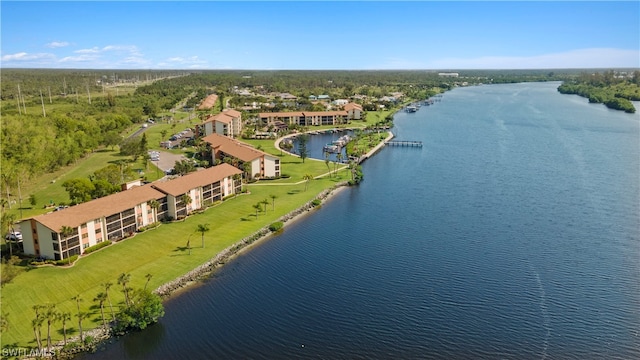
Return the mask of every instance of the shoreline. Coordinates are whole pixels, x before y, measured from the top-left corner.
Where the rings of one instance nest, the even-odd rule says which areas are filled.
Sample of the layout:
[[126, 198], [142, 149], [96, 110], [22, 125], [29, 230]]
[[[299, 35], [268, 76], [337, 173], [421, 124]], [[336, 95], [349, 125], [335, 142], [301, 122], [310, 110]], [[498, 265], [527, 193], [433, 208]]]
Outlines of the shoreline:
[[[203, 284], [203, 280], [210, 278], [215, 271], [238, 256], [249, 251], [255, 246], [265, 242], [272, 236], [278, 234], [271, 231], [268, 225], [259, 229], [250, 235], [234, 243], [221, 251], [208, 261], [183, 275], [156, 288], [151, 292], [161, 297], [163, 303], [178, 296], [184, 292], [191, 290]], [[282, 232], [289, 225], [301, 220], [307, 215], [350, 186], [348, 181], [343, 181], [323, 190], [311, 200], [277, 219], [283, 224]], [[82, 353], [95, 351], [101, 345], [119, 337], [111, 332], [111, 327], [100, 327], [89, 329], [84, 334], [93, 338], [92, 343], [64, 351], [62, 342], [53, 344], [52, 350], [56, 358], [73, 358]], [[389, 135], [372, 149], [358, 159], [358, 165], [372, 156], [385, 146], [387, 141], [393, 138], [394, 134], [389, 130]], [[68, 342], [80, 341], [78, 336], [69, 337]], [[313, 200], [320, 200], [320, 205], [313, 205]]]
[[[269, 226], [265, 226], [244, 238], [224, 249], [208, 261], [185, 274], [175, 279], [156, 288], [153, 293], [159, 295], [164, 300], [169, 299], [199, 282], [208, 277], [217, 269], [226, 263], [244, 252], [249, 251], [251, 247], [266, 240], [275, 233], [269, 230]], [[321, 201], [321, 205], [340, 192], [349, 186], [347, 180], [322, 191], [312, 200], [307, 202], [298, 208], [282, 216], [277, 221], [283, 222], [283, 230], [288, 225], [297, 221], [319, 206], [315, 206], [311, 203], [316, 199]]]

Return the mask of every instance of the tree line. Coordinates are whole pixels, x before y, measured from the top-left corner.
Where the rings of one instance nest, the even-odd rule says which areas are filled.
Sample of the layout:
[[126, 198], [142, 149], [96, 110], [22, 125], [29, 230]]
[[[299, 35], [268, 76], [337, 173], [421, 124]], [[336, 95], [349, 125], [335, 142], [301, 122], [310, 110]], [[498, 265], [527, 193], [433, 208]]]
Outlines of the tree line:
[[589, 103], [601, 103], [611, 109], [622, 110], [628, 113], [635, 113], [636, 110], [631, 101], [640, 101], [640, 71], [636, 70], [631, 73], [622, 73], [609, 70], [602, 73], [597, 72], [593, 73], [581, 73], [573, 79], [565, 82], [559, 86], [558, 91], [564, 94], [575, 94], [589, 99]]

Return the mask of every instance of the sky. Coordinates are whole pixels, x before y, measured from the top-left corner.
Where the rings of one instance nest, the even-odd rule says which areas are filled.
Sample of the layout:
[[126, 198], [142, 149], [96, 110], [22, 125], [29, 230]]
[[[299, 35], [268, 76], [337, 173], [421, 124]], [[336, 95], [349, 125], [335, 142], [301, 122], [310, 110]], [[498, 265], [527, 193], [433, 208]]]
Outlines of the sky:
[[640, 1], [605, 2], [585, 1], [492, 1], [446, 1], [352, 1], [232, 1], [69, 1], [2, 1], [0, 5], [0, 68], [144, 69], [363, 70], [405, 69], [542, 69], [585, 68], [640, 68]]

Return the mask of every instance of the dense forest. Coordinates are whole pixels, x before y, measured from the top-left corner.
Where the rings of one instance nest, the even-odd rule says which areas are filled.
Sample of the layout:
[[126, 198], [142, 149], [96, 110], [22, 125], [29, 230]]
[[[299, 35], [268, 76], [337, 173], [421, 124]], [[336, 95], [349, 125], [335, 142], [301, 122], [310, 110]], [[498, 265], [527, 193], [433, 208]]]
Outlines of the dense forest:
[[609, 108], [623, 111], [634, 114], [636, 110], [631, 101], [640, 101], [640, 71], [636, 70], [631, 73], [625, 72], [617, 72], [610, 70], [603, 73], [583, 73], [577, 76], [573, 79], [565, 82], [558, 88], [558, 91], [564, 94], [576, 94], [588, 98], [590, 103], [603, 103]]

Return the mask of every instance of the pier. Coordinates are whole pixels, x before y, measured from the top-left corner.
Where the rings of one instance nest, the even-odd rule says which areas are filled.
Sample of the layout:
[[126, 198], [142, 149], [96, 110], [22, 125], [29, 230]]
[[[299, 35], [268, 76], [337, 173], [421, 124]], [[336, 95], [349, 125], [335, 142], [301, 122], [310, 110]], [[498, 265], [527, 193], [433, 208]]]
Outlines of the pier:
[[386, 145], [393, 146], [413, 147], [422, 147], [422, 141], [407, 141], [391, 140], [386, 142]]

